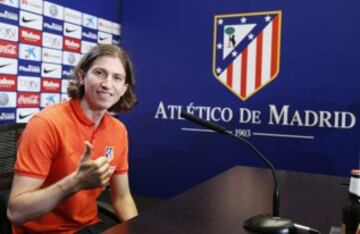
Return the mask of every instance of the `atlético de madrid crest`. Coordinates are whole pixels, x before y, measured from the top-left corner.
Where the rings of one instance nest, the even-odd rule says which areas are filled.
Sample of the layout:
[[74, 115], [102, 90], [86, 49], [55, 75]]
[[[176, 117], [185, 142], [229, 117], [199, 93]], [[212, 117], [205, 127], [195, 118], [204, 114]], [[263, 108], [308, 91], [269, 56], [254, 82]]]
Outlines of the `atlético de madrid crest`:
[[214, 38], [213, 61], [213, 75], [225, 86], [241, 99], [245, 100], [254, 94], [276, 78], [279, 72], [280, 56], [281, 18], [281, 11], [272, 11], [270, 12], [264, 12], [237, 14], [221, 15], [216, 15], [214, 19]]

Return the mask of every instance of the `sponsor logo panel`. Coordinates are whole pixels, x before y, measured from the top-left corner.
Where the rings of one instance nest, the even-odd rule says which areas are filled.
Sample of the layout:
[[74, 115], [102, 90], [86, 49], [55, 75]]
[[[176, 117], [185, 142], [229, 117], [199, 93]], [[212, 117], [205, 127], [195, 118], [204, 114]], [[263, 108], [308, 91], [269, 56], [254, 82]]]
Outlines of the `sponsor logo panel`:
[[47, 17], [45, 17], [45, 20], [43, 25], [44, 31], [52, 32], [57, 33], [63, 34], [63, 25], [62, 21], [61, 21]]
[[43, 21], [43, 16], [42, 16], [35, 14], [30, 13], [25, 11], [20, 10], [20, 26], [21, 26], [38, 30], [42, 31]]
[[16, 90], [17, 84], [16, 86], [17, 79], [15, 75], [7, 75], [1, 74], [0, 77], [0, 90], [5, 91], [16, 91]]
[[4, 41], [0, 40], [0, 57], [4, 57], [17, 58], [18, 56], [18, 44], [14, 42], [6, 41]]
[[63, 53], [63, 64], [72, 66], [76, 66], [81, 58], [81, 55], [78, 53], [71, 52], [65, 51]]
[[33, 115], [40, 111], [40, 109], [38, 108], [17, 108], [16, 121], [18, 123], [25, 123], [29, 121]]
[[114, 23], [113, 21], [112, 26], [112, 34], [119, 36], [121, 35], [121, 25], [117, 23]]
[[3, 22], [15, 23], [15, 22], [17, 23], [19, 19], [19, 17], [18, 13], [13, 11], [14, 10], [9, 7], [2, 7], [0, 10], [0, 20]]
[[15, 92], [0, 92], [0, 108], [9, 108], [16, 107], [16, 99], [17, 93]]
[[59, 20], [63, 20], [64, 18], [64, 7], [57, 4], [52, 3], [47, 1], [44, 1], [44, 14], [45, 16], [54, 18]]
[[0, 123], [7, 123], [14, 122], [16, 118], [15, 112], [16, 114], [16, 109], [14, 108], [1, 108], [0, 111]]
[[81, 53], [85, 54], [86, 53], [92, 48], [96, 46], [98, 44], [94, 42], [82, 41], [81, 42]]
[[61, 82], [61, 92], [63, 93], [67, 93], [67, 88], [69, 84], [69, 80], [67, 79], [62, 79]]
[[62, 49], [63, 47], [63, 37], [59, 35], [54, 34], [46, 32], [43, 32], [43, 46], [46, 47], [57, 49]]
[[95, 42], [97, 42], [98, 34], [97, 36], [97, 31], [92, 29], [83, 28], [82, 34], [82, 38], [85, 39]]
[[64, 47], [63, 45], [64, 50], [74, 52], [78, 52], [78, 54], [81, 50], [81, 41], [77, 39], [72, 38], [64, 37]]
[[20, 28], [20, 42], [32, 44], [40, 46], [42, 45], [42, 35], [41, 31], [39, 31], [27, 28], [21, 27]]
[[74, 76], [74, 68], [73, 66], [69, 66], [63, 65], [62, 76], [64, 78], [68, 79], [72, 79]]
[[47, 106], [55, 104], [60, 102], [60, 94], [58, 93], [41, 93], [41, 102], [40, 107], [47, 107]]
[[65, 21], [80, 25], [82, 24], [82, 13], [79, 11], [68, 8], [64, 8], [64, 19]]
[[33, 45], [26, 44], [20, 43], [19, 50], [19, 58], [22, 59], [36, 61], [40, 61], [41, 59], [41, 47]]
[[52, 63], [61, 64], [62, 60], [62, 51], [60, 50], [45, 48], [43, 48], [42, 51], [42, 61], [44, 62], [48, 62]]
[[9, 24], [1, 23], [0, 21], [0, 39], [2, 39], [17, 42], [18, 40], [18, 26], [13, 25]]
[[61, 65], [46, 63], [42, 63], [42, 67], [41, 74], [42, 77], [59, 78], [61, 78], [61, 72], [62, 68]]
[[18, 60], [16, 59], [6, 58], [0, 57], [0, 74], [11, 74], [15, 75], [17, 74], [18, 64]]
[[39, 62], [34, 62], [22, 60], [19, 60], [19, 70], [18, 70], [19, 75], [39, 76], [40, 76], [41, 70], [41, 63]]
[[40, 105], [40, 94], [38, 93], [19, 92], [18, 92], [17, 102], [17, 106], [20, 107], [39, 107]]
[[67, 23], [65, 21], [64, 25], [64, 29], [63, 34], [68, 37], [77, 38], [75, 39], [80, 39], [82, 34], [82, 27], [78, 25]]
[[41, 91], [44, 92], [55, 92], [59, 93], [61, 89], [61, 81], [62, 80], [58, 79], [42, 78], [41, 81]]
[[109, 33], [112, 33], [112, 22], [101, 18], [98, 18], [98, 30]]
[[98, 35], [98, 43], [101, 44], [112, 44], [112, 34], [101, 32], [99, 30]]
[[40, 92], [40, 87], [41, 87], [40, 83], [40, 79], [39, 77], [23, 76], [18, 76], [18, 79], [17, 86], [18, 91], [31, 92]]
[[19, 1], [17, 0], [1, 0], [0, 3], [2, 4], [16, 8], [19, 8]]
[[33, 12], [38, 14], [42, 14], [43, 10], [43, 1], [41, 0], [20, 0], [20, 9], [22, 9]]
[[98, 18], [94, 16], [87, 14], [83, 13], [83, 21], [82, 25], [85, 27], [86, 27], [97, 30], [98, 20]]

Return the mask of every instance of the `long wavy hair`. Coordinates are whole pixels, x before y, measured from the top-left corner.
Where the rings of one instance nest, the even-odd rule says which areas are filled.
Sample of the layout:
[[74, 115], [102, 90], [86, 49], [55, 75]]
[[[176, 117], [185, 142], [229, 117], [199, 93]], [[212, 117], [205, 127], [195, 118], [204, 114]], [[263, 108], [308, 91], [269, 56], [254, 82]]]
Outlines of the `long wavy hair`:
[[80, 74], [86, 74], [92, 66], [95, 60], [101, 57], [105, 56], [109, 56], [119, 58], [123, 65], [126, 73], [125, 82], [128, 86], [126, 91], [119, 101], [109, 108], [108, 111], [114, 113], [126, 112], [131, 110], [137, 103], [137, 99], [135, 95], [135, 81], [134, 74], [133, 65], [128, 55], [123, 48], [116, 45], [109, 45], [99, 44], [91, 49], [87, 54], [83, 56], [76, 67], [74, 71], [74, 78], [71, 82], [70, 80], [67, 90], [69, 97], [81, 100], [83, 97], [85, 92], [84, 85], [80, 83]]

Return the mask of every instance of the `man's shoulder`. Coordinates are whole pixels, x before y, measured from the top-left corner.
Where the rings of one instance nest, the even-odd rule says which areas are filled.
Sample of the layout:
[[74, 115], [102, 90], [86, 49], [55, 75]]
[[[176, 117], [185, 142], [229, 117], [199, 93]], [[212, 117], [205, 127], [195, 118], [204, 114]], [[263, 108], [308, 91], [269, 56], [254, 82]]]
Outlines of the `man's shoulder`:
[[66, 118], [69, 114], [70, 109], [70, 105], [69, 102], [64, 102], [60, 103], [54, 104], [53, 105], [46, 107], [35, 115], [36, 116], [44, 120], [46, 120], [52, 122], [60, 122], [66, 119]]

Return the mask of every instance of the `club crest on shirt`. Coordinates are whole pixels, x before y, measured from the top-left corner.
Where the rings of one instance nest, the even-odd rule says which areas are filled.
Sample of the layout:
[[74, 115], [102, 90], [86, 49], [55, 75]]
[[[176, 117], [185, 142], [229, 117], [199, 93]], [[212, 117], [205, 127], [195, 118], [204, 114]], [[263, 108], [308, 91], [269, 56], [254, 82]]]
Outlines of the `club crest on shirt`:
[[112, 146], [106, 146], [105, 149], [105, 156], [106, 158], [109, 162], [113, 160], [112, 159], [114, 158], [114, 147]]

